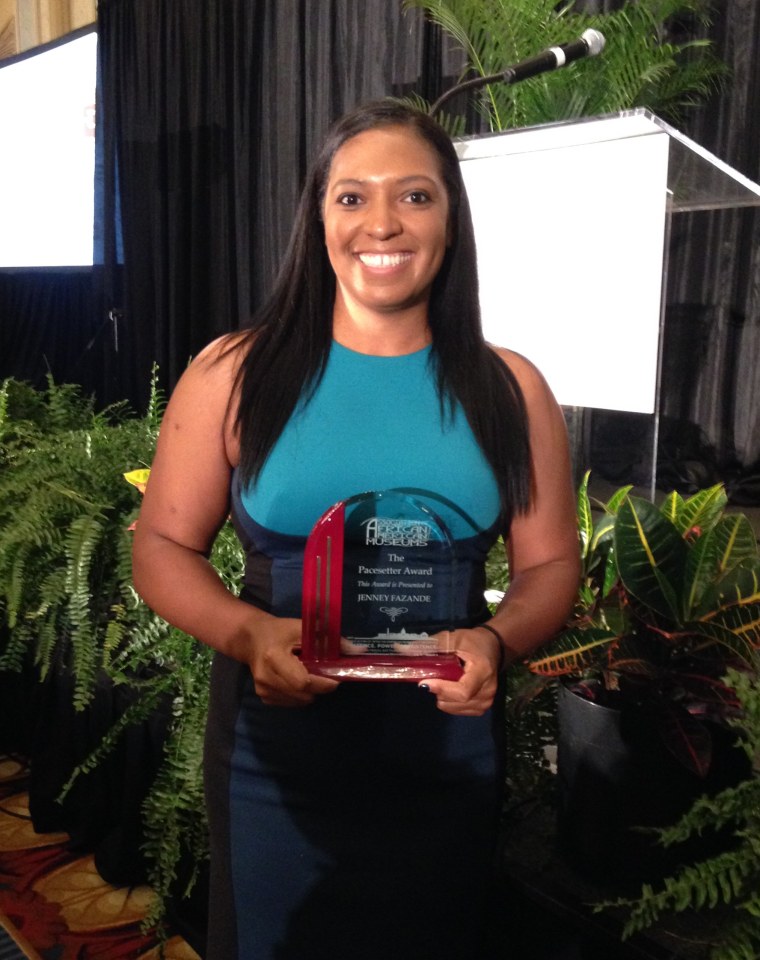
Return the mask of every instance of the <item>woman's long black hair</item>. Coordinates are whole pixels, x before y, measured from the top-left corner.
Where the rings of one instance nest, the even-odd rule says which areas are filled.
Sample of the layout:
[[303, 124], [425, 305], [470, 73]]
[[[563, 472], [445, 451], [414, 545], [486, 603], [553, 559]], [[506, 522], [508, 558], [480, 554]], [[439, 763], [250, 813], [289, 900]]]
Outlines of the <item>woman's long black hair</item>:
[[250, 332], [240, 345], [244, 353], [237, 380], [239, 402], [236, 422], [241, 448], [240, 472], [243, 484], [255, 481], [299, 400], [310, 396], [324, 373], [332, 342], [332, 320], [336, 282], [326, 251], [322, 221], [324, 195], [334, 154], [346, 141], [367, 130], [387, 126], [404, 126], [427, 142], [439, 157], [448, 195], [451, 241], [431, 291], [428, 320], [432, 335], [432, 352], [443, 413], [458, 401], [496, 477], [500, 492], [503, 525], [516, 513], [526, 510], [530, 501], [531, 479], [527, 417], [522, 394], [513, 374], [484, 340], [481, 328], [474, 235], [469, 208], [456, 152], [448, 135], [433, 119], [416, 109], [391, 99], [367, 104], [346, 115], [333, 126], [308, 174], [286, 254], [271, 296], [253, 319]]

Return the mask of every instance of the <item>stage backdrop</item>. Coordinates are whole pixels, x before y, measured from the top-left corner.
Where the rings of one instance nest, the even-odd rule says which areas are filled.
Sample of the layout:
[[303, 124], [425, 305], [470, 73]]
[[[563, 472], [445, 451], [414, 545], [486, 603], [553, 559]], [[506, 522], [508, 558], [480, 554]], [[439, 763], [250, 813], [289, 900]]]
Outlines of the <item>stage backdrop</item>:
[[[42, 368], [41, 354], [62, 358], [54, 372], [58, 379], [78, 379], [105, 400], [126, 397], [144, 404], [151, 363], [158, 360], [164, 385], [172, 386], [191, 356], [213, 337], [241, 325], [266, 293], [285, 245], [307, 160], [333, 118], [362, 99], [415, 91], [432, 98], [450, 83], [458, 63], [418, 14], [401, 15], [401, 0], [357, 4], [351, 0], [170, 0], [99, 0], [98, 19], [101, 59], [99, 126], [104, 141], [105, 211], [113, 224], [118, 183], [124, 232], [124, 267], [116, 264], [114, 235], [105, 224], [107, 263], [94, 270], [89, 288], [54, 295], [34, 278], [0, 277], [0, 376], [20, 370], [31, 377]], [[678, 217], [671, 267], [664, 376], [664, 460], [669, 475], [702, 481], [727, 478], [737, 497], [751, 496], [760, 452], [760, 405], [754, 402], [760, 374], [760, 218], [754, 210]], [[760, 180], [760, 71], [753, 68], [760, 52], [760, 9], [754, 0], [727, 0], [716, 9], [712, 34], [718, 54], [731, 66], [732, 76], [721, 96], [686, 115], [679, 128], [751, 179]], [[595, 412], [589, 419], [589, 457], [602, 469], [629, 479], [643, 425]], [[50, 325], [43, 318], [46, 304], [72, 302], [66, 322]], [[613, 4], [587, 0], [586, 7], [600, 9]], [[68, 343], [75, 363], [67, 369]]]

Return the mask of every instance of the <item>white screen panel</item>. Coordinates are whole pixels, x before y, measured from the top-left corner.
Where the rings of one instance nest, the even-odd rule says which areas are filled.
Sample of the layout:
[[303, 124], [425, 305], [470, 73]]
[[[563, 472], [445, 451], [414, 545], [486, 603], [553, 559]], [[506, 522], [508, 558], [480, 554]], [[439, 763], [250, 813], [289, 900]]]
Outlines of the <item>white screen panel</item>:
[[94, 30], [0, 67], [0, 128], [3, 132], [0, 153], [0, 267], [91, 266], [93, 257], [93, 223], [95, 142], [96, 34]]
[[522, 353], [539, 366], [561, 404], [648, 413], [654, 410], [659, 334], [667, 185], [668, 135], [661, 134], [522, 152], [513, 150], [521, 133], [515, 132], [507, 138], [510, 154], [461, 160], [475, 226], [484, 328], [487, 339]]

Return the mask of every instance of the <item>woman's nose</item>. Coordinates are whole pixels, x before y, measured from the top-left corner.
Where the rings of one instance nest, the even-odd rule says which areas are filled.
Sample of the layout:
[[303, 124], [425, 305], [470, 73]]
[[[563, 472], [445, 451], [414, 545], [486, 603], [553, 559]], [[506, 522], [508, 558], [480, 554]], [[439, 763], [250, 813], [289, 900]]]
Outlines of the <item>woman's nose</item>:
[[370, 205], [367, 209], [367, 217], [365, 223], [365, 228], [368, 234], [377, 239], [385, 239], [396, 235], [402, 231], [402, 226], [399, 218], [391, 203], [379, 200]]

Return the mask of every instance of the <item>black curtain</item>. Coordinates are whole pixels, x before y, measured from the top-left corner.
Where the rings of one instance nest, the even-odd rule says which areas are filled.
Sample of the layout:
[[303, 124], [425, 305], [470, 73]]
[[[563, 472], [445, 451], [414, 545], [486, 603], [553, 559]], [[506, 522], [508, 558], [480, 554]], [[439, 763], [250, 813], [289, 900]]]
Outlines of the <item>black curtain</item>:
[[[675, 217], [666, 347], [671, 352], [666, 371], [675, 371], [664, 395], [663, 411], [668, 425], [679, 420], [693, 428], [702, 456], [694, 457], [694, 451], [679, 451], [675, 443], [663, 450], [663, 463], [684, 486], [693, 487], [724, 479], [735, 502], [760, 502], [760, 210], [756, 207]], [[731, 0], [711, 30], [718, 55], [730, 66], [731, 74], [718, 100], [693, 112], [684, 128], [691, 137], [755, 182], [760, 182], [760, 71], [756, 68], [760, 46], [760, 7], [755, 0]]]
[[[287, 241], [307, 163], [331, 121], [354, 104], [370, 98], [416, 90], [431, 96], [438, 91], [424, 77], [441, 77], [441, 53], [434, 34], [417, 14], [402, 15], [400, 0], [377, 0], [369, 5], [348, 0], [228, 0], [198, 4], [196, 0], [100, 0], [98, 11], [103, 97], [99, 115], [105, 138], [105, 186], [120, 190], [125, 262], [123, 280], [124, 354], [130, 395], [145, 400], [151, 363], [158, 362], [163, 383], [171, 388], [193, 354], [214, 337], [244, 323], [268, 290]], [[102, 311], [120, 299], [105, 264]], [[113, 195], [106, 205], [116, 209]]]
[[57, 382], [78, 382], [87, 393], [95, 393], [97, 386], [90, 360], [91, 353], [100, 336], [95, 310], [91, 270], [38, 270], [0, 271], [0, 377], [13, 376], [43, 388], [48, 374]]
[[[44, 389], [48, 376], [56, 383], [74, 383], [80, 386], [84, 395], [95, 397], [99, 408], [125, 400], [134, 401], [124, 363], [125, 345], [119, 336], [124, 332], [117, 310], [108, 305], [102, 296], [102, 267], [87, 268], [36, 269], [0, 271], [0, 381], [10, 376]], [[119, 276], [120, 267], [113, 269], [114, 281]]]
[[[719, 481], [725, 482], [731, 499], [738, 504], [760, 503], [760, 240], [760, 210], [756, 207], [709, 212], [680, 213], [673, 216], [662, 360], [662, 388], [657, 487], [688, 492]], [[760, 71], [756, 68], [760, 51], [760, 4], [755, 0], [729, 0], [713, 4], [713, 22], [708, 31], [692, 22], [682, 25], [692, 36], [712, 39], [715, 53], [730, 69], [720, 93], [704, 104], [684, 112], [677, 125], [683, 133], [753, 181], [760, 183]], [[620, 483], [648, 481], [650, 465], [651, 418], [595, 411], [590, 416], [591, 428], [587, 458], [597, 475]], [[619, 0], [586, 0], [587, 9], [608, 9], [620, 6]]]

